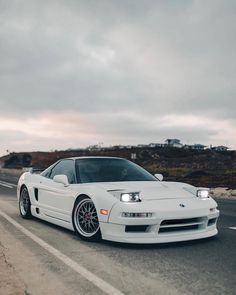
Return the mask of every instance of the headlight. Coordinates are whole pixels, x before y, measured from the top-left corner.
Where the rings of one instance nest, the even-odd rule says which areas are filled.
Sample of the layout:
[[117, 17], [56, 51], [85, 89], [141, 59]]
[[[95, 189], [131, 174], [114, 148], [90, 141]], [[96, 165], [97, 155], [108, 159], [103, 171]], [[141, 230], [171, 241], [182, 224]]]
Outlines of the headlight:
[[207, 190], [197, 190], [197, 197], [199, 197], [201, 199], [205, 199], [209, 198], [209, 191]]
[[132, 192], [130, 193], [121, 193], [120, 198], [121, 201], [124, 202], [141, 202], [140, 198], [139, 197], [139, 192]]

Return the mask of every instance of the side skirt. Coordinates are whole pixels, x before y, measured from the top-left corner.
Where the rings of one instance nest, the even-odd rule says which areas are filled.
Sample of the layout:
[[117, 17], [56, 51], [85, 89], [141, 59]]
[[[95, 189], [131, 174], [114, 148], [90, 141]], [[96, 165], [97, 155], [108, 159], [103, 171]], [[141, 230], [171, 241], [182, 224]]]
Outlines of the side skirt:
[[72, 223], [72, 222], [65, 221], [61, 219], [57, 218], [54, 217], [49, 215], [50, 214], [45, 214], [39, 207], [39, 209], [35, 206], [32, 205], [31, 208], [31, 212], [34, 217], [41, 219], [48, 222], [68, 229], [74, 231], [74, 229]]

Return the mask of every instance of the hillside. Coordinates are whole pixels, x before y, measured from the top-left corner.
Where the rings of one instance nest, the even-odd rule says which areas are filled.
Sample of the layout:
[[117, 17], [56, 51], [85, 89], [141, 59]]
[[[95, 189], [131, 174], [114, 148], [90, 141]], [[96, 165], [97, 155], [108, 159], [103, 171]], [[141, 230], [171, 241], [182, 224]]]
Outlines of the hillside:
[[117, 148], [94, 150], [88, 150], [44, 152], [14, 153], [8, 155], [0, 158], [0, 164], [2, 167], [13, 168], [18, 168], [30, 166], [41, 168], [45, 168], [56, 161], [61, 158], [79, 156], [115, 156], [130, 159], [132, 154], [136, 154], [136, 163], [144, 167], [152, 173], [162, 173], [166, 180], [175, 180], [182, 181], [196, 185], [201, 186], [215, 187], [220, 186], [234, 188], [236, 188], [236, 151], [227, 151], [223, 152], [210, 150], [196, 151], [177, 148], [142, 148], [134, 147], [121, 149]]

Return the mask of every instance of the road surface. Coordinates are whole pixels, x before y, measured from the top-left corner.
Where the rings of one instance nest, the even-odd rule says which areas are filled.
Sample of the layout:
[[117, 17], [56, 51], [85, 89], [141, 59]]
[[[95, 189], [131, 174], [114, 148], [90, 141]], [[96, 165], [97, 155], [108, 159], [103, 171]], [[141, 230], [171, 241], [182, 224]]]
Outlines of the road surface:
[[[28, 220], [23, 220], [19, 215], [16, 197], [16, 187], [8, 183], [16, 183], [17, 178], [1, 177], [0, 184], [0, 220], [0, 256], [9, 267], [7, 274], [8, 282], [12, 275], [12, 285], [16, 285], [12, 293], [7, 285], [9, 294], [121, 294], [177, 294], [231, 294], [235, 294], [236, 270], [236, 200], [218, 200], [221, 215], [218, 223], [219, 235], [213, 238], [190, 242], [155, 245], [130, 245], [103, 241], [99, 243], [91, 243], [85, 242], [76, 237], [74, 233], [58, 227], [36, 219]], [[0, 295], [4, 277], [4, 273], [0, 278]]]

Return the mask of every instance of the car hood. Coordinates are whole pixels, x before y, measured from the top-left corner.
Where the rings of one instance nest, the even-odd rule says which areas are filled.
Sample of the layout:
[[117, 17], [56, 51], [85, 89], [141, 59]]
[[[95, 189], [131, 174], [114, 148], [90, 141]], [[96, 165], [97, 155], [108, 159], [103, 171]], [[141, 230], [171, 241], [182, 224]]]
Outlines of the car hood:
[[132, 182], [118, 182], [104, 183], [100, 183], [99, 186], [110, 193], [114, 194], [118, 194], [122, 192], [140, 192], [140, 198], [144, 200], [167, 199], [182, 199], [191, 197], [194, 198], [196, 197], [196, 188], [190, 185], [184, 183], [174, 182], [147, 181], [136, 181]]

